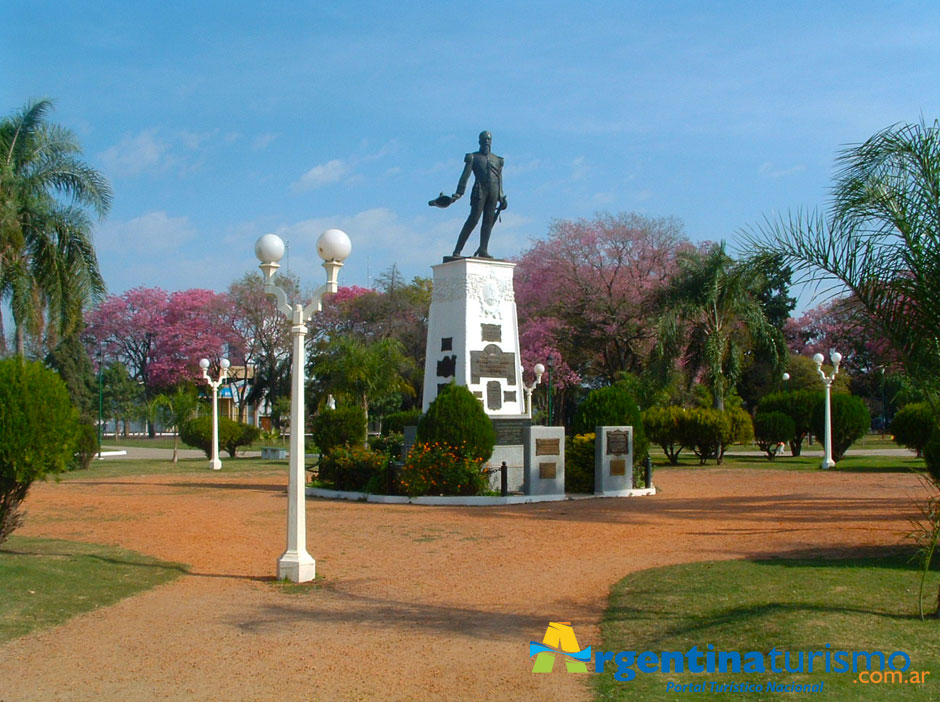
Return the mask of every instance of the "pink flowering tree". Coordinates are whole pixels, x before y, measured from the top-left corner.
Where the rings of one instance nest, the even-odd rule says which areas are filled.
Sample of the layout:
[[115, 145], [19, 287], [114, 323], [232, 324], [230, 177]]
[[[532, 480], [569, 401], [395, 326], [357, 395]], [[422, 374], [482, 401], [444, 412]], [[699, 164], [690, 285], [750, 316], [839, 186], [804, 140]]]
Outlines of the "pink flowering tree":
[[[544, 343], [549, 339], [571, 373], [581, 379], [611, 383], [622, 371], [638, 372], [644, 367], [654, 341], [653, 317], [645, 307], [651, 293], [661, 287], [675, 271], [677, 253], [691, 247], [675, 219], [653, 219], [636, 214], [604, 215], [589, 220], [553, 221], [546, 240], [536, 241], [517, 261], [515, 291], [521, 329]], [[552, 320], [536, 334], [532, 325], [536, 319]], [[523, 361], [532, 365], [537, 359]]]

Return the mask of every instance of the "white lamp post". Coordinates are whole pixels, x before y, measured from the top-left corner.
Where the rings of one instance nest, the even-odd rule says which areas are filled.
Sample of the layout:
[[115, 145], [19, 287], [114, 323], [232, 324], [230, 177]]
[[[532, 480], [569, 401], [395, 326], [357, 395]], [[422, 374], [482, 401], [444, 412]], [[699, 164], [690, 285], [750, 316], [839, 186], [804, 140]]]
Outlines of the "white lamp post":
[[221, 384], [228, 376], [228, 370], [231, 364], [227, 358], [220, 361], [220, 372], [217, 380], [213, 382], [208, 374], [208, 370], [210, 363], [208, 359], [204, 358], [199, 363], [203, 377], [212, 389], [212, 456], [210, 460], [210, 468], [214, 470], [220, 470], [222, 466], [219, 456], [218, 443], [218, 388]]
[[328, 229], [317, 240], [317, 248], [327, 274], [327, 282], [314, 292], [312, 301], [305, 306], [288, 302], [286, 293], [271, 281], [279, 266], [278, 261], [283, 257], [285, 249], [283, 241], [274, 234], [262, 235], [255, 244], [255, 252], [265, 279], [265, 292], [275, 297], [278, 309], [291, 321], [292, 349], [291, 436], [290, 443], [287, 530], [287, 549], [277, 562], [277, 575], [279, 579], [288, 579], [294, 582], [306, 582], [315, 578], [315, 561], [306, 550], [304, 474], [304, 410], [305, 340], [308, 320], [321, 309], [322, 298], [326, 293], [336, 293], [339, 270], [352, 249], [348, 235], [337, 229]]
[[535, 381], [530, 385], [525, 385], [527, 414], [528, 419], [532, 417], [532, 395], [535, 388], [540, 384], [542, 376], [545, 371], [545, 367], [542, 363], [537, 363], [532, 367], [535, 374]]
[[835, 351], [831, 351], [830, 358], [833, 365], [833, 369], [831, 375], [827, 375], [822, 369], [822, 365], [825, 360], [823, 354], [818, 353], [813, 356], [813, 360], [816, 365], [818, 374], [820, 375], [825, 387], [825, 415], [824, 428], [825, 456], [821, 466], [822, 469], [830, 469], [834, 467], [836, 463], [832, 460], [831, 443], [831, 385], [838, 372], [840, 363], [842, 359], [842, 355]]

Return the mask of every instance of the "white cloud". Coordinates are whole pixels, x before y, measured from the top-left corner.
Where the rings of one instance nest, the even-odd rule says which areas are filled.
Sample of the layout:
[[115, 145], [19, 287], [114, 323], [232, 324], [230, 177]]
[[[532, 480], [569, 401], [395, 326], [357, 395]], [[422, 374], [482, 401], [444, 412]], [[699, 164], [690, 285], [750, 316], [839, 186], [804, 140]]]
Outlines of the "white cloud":
[[177, 250], [182, 244], [196, 236], [197, 232], [188, 217], [171, 217], [164, 211], [153, 211], [124, 222], [112, 221], [104, 223], [96, 232], [95, 239], [98, 248], [137, 254], [159, 254]]
[[164, 170], [171, 165], [172, 159], [169, 155], [169, 143], [157, 138], [156, 129], [150, 129], [135, 135], [125, 135], [118, 143], [99, 154], [99, 158], [103, 161], [108, 169], [120, 175], [136, 175], [146, 172], [158, 172]]
[[764, 162], [759, 169], [759, 175], [763, 178], [778, 178], [796, 174], [805, 171], [806, 167], [802, 164], [798, 164], [790, 167], [780, 167], [771, 162]]
[[341, 159], [334, 159], [325, 163], [315, 166], [309, 170], [298, 180], [292, 184], [292, 192], [299, 192], [316, 189], [332, 183], [338, 182], [351, 173], [351, 167], [347, 162]]
[[253, 151], [263, 151], [276, 139], [278, 135], [273, 133], [263, 133], [253, 139], [251, 147]]

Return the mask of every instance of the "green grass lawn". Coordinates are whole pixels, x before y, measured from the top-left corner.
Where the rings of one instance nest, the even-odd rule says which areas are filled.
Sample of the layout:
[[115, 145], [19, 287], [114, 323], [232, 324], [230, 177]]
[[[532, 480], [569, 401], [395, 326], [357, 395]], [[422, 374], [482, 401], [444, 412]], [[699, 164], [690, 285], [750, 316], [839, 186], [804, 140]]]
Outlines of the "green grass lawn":
[[[594, 650], [644, 652], [706, 650], [768, 653], [773, 648], [792, 653], [825, 650], [828, 643], [833, 651], [903, 651], [910, 656], [910, 671], [932, 671], [925, 684], [863, 684], [852, 672], [772, 673], [638, 673], [632, 681], [618, 682], [609, 671], [592, 677], [598, 701], [724, 699], [771, 700], [805, 695], [765, 692], [739, 693], [667, 691], [667, 682], [694, 683], [824, 683], [823, 692], [809, 697], [820, 700], [917, 700], [940, 699], [940, 619], [920, 620], [917, 615], [918, 574], [907, 553], [896, 552], [881, 558], [841, 560], [791, 560], [708, 562], [646, 570], [629, 576], [614, 586], [602, 625], [602, 642]], [[936, 597], [940, 573], [935, 573], [928, 591]]]
[[[803, 455], [795, 457], [790, 455], [788, 450], [771, 461], [767, 459], [766, 454], [745, 456], [740, 452], [754, 452], [760, 450], [755, 446], [733, 446], [725, 455], [720, 468], [737, 468], [815, 471], [820, 469], [821, 457]], [[849, 453], [838, 462], [833, 470], [839, 472], [925, 472], [925, 461], [912, 455], [898, 456], [886, 456], [854, 455]], [[650, 446], [650, 453], [655, 468], [689, 468], [716, 467], [716, 462], [710, 458], [704, 466], [700, 466], [698, 458], [687, 448], [680, 453], [680, 461], [678, 466], [672, 466], [659, 446]], [[880, 443], [863, 447], [867, 449], [888, 448], [898, 448], [892, 441], [889, 445]], [[861, 448], [856, 443], [853, 448]]]
[[124, 598], [171, 580], [186, 572], [183, 565], [164, 562], [119, 548], [57, 540], [30, 538], [12, 535], [0, 548], [0, 644], [37, 630], [56, 626], [79, 614], [112, 604]]
[[168, 474], [191, 475], [211, 475], [222, 480], [231, 475], [243, 476], [247, 473], [261, 474], [266, 473], [287, 472], [288, 460], [264, 460], [252, 457], [240, 457], [234, 458], [222, 457], [222, 469], [218, 471], [211, 471], [208, 459], [202, 458], [193, 458], [181, 459], [175, 464], [169, 460], [157, 459], [113, 459], [95, 460], [89, 469], [73, 471], [61, 474], [57, 477], [62, 481], [105, 478], [139, 475]]

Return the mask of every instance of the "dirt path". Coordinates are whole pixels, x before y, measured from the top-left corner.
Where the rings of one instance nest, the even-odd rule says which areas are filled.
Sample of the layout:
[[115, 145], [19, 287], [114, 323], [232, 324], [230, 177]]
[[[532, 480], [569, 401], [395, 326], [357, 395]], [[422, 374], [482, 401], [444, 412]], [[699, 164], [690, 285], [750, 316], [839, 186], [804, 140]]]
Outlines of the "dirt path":
[[901, 541], [921, 489], [915, 476], [708, 469], [656, 472], [661, 494], [651, 498], [589, 500], [494, 508], [415, 507], [309, 500], [307, 509], [308, 547], [324, 580], [312, 590], [293, 595], [270, 581], [284, 544], [287, 477], [228, 475], [135, 477], [36, 485], [27, 501], [28, 520], [22, 534], [112, 544], [191, 565], [192, 575], [75, 619], [58, 628], [0, 646], [0, 702], [43, 700], [301, 700], [305, 702], [363, 700], [590, 700], [584, 675], [532, 675], [527, 641], [541, 639], [548, 621], [571, 621], [582, 646], [599, 643], [597, 628], [610, 586], [630, 571], [679, 562], [775, 555], [785, 557], [824, 552], [852, 555]]

